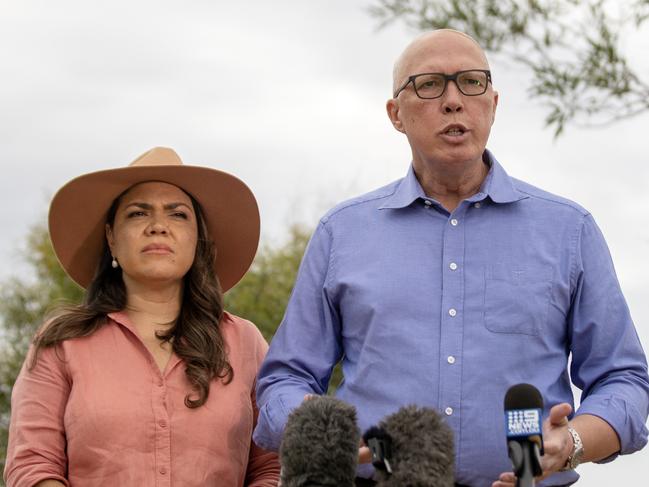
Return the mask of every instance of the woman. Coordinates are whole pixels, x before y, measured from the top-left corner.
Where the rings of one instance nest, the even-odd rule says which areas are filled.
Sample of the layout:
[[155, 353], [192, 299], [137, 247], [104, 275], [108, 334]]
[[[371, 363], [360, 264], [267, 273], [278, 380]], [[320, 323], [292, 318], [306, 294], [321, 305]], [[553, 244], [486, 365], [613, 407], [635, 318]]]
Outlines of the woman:
[[154, 148], [127, 167], [87, 174], [69, 182], [53, 197], [49, 218], [50, 235], [57, 256], [69, 276], [87, 290], [84, 303], [55, 314], [37, 335], [14, 388], [5, 479], [9, 487], [100, 486], [277, 486], [279, 469], [276, 455], [256, 447], [250, 439], [258, 413], [254, 399], [254, 378], [268, 346], [253, 324], [222, 311], [222, 290], [227, 291], [243, 276], [255, 255], [259, 234], [259, 214], [253, 194], [238, 178], [213, 169], [184, 165], [172, 149]]

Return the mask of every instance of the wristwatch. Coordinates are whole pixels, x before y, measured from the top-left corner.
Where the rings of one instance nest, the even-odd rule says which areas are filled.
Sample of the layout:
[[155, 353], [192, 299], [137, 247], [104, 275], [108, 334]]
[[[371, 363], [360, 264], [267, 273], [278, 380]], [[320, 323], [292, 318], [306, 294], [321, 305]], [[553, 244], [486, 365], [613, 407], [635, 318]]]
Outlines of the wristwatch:
[[574, 470], [581, 462], [584, 453], [584, 449], [582, 441], [579, 435], [576, 430], [571, 427], [568, 427], [568, 430], [572, 437], [573, 441], [573, 447], [572, 451], [568, 457], [564, 466], [561, 470], [562, 471]]

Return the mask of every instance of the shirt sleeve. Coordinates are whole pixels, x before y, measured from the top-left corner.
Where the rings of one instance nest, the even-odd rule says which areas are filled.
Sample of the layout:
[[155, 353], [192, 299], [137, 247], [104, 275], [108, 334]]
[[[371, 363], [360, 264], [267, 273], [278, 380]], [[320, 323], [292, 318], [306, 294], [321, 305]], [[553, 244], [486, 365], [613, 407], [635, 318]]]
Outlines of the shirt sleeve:
[[576, 249], [576, 256], [573, 275], [575, 284], [571, 312], [569, 318], [572, 357], [571, 374], [573, 383], [583, 391], [580, 406], [576, 414], [589, 414], [597, 416], [609, 423], [619, 436], [622, 454], [629, 454], [642, 448], [647, 442], [648, 431], [645, 424], [649, 410], [649, 378], [647, 372], [647, 361], [617, 279], [608, 248], [601, 232], [589, 214], [584, 219]]
[[[246, 477], [246, 486], [251, 487], [277, 487], [280, 476], [280, 467], [277, 453], [268, 451], [261, 448], [252, 442], [250, 451], [248, 467]], [[253, 406], [254, 422], [253, 427], [257, 425], [258, 411], [256, 403], [254, 389], [251, 396]]]
[[[280, 476], [280, 467], [277, 453], [268, 451], [261, 448], [251, 441], [248, 466], [247, 468], [245, 485], [248, 487], [277, 487]], [[267, 343], [257, 329], [255, 329], [255, 336], [257, 341], [256, 354], [256, 369], [258, 369], [264, 358], [268, 348]], [[255, 384], [251, 388], [251, 401], [253, 409], [253, 429], [256, 427], [259, 414], [255, 394]]]
[[269, 450], [278, 451], [288, 414], [300, 404], [306, 394], [325, 394], [334, 365], [342, 356], [340, 324], [338, 314], [325, 286], [331, 274], [332, 236], [322, 220], [307, 247], [284, 318], [273, 339], [268, 353], [259, 373], [257, 388], [257, 398], [260, 408], [259, 421], [252, 438], [257, 444]]
[[13, 387], [10, 427], [6, 462], [4, 475], [7, 487], [31, 487], [41, 481], [48, 479], [58, 480], [68, 487], [67, 474], [66, 440], [63, 421], [64, 413], [70, 391], [70, 384], [63, 356], [63, 347], [41, 349], [35, 366], [30, 370], [29, 366], [33, 350], [31, 350]]

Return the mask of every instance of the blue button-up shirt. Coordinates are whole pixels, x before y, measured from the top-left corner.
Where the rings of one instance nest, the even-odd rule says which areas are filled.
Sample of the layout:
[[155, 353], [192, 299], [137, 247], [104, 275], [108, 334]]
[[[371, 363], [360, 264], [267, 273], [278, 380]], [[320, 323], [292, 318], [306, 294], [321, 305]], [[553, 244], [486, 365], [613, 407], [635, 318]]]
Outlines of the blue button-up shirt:
[[[630, 453], [646, 445], [649, 384], [646, 359], [618, 283], [606, 243], [591, 215], [578, 205], [508, 176], [491, 154], [485, 153], [491, 167], [479, 192], [461, 203], [451, 214], [424, 193], [411, 167], [404, 179], [337, 206], [322, 218], [306, 251], [284, 319], [275, 336], [258, 378], [259, 421], [253, 439], [264, 448], [277, 450], [288, 414], [308, 393], [325, 394], [333, 365], [342, 360], [344, 380], [336, 395], [357, 407], [361, 431], [404, 405], [414, 403], [439, 409], [455, 433], [457, 482], [477, 487], [491, 485], [501, 472], [512, 470], [506, 448], [503, 400], [508, 387], [523, 382], [534, 384], [544, 396], [546, 418], [550, 407], [561, 402], [573, 403], [571, 380], [583, 392], [578, 414], [593, 414], [606, 420], [619, 435], [622, 453]], [[576, 472], [555, 474], [538, 485], [561, 485], [578, 479]], [[371, 475], [371, 469], [361, 469], [362, 475]]]

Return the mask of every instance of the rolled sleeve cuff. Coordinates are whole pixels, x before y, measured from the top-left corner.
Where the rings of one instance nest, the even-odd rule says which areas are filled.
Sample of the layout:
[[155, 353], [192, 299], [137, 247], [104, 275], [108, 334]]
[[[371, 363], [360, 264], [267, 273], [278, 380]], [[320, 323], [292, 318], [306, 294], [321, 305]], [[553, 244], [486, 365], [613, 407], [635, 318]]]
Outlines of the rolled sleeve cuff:
[[278, 452], [285, 427], [290, 412], [300, 404], [303, 398], [288, 398], [284, 395], [278, 395], [263, 405], [259, 412], [258, 423], [253, 433], [253, 441], [260, 447], [267, 450]]
[[[608, 423], [616, 432], [619, 438], [621, 447], [619, 454], [631, 454], [641, 449], [647, 444], [648, 432], [643, 416], [639, 413], [633, 405], [617, 397], [592, 395], [585, 399], [577, 411], [577, 415], [587, 414], [599, 417]], [[615, 454], [596, 463], [606, 463], [616, 458], [618, 454]]]
[[8, 474], [5, 479], [8, 486], [17, 487], [31, 487], [45, 480], [52, 480], [59, 481], [67, 487], [70, 485], [67, 479], [59, 474], [46, 471], [46, 468], [41, 471], [32, 471], [26, 474]]

